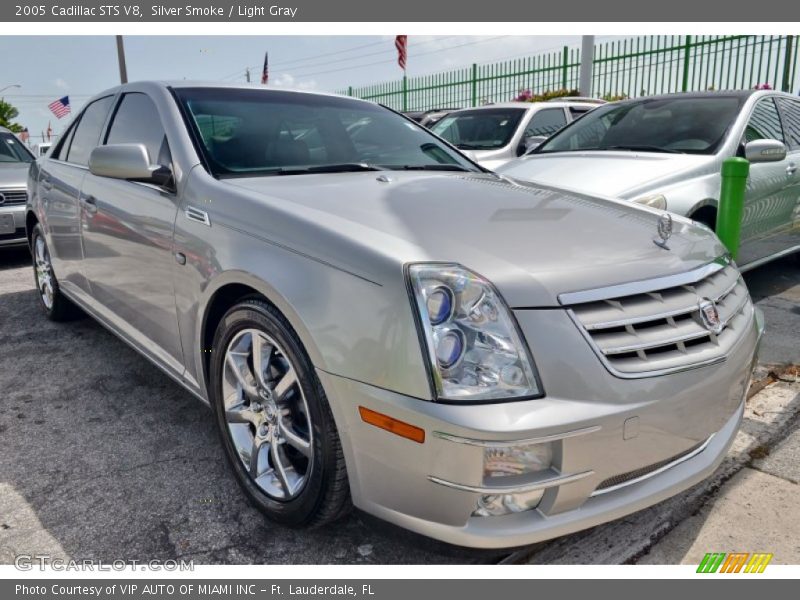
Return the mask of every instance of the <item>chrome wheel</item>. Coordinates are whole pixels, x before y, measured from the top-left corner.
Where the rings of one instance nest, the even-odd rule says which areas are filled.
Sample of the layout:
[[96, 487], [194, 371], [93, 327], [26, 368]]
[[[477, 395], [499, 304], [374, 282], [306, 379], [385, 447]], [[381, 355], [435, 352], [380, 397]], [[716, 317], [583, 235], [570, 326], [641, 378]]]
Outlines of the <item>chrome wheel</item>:
[[256, 329], [245, 329], [236, 334], [226, 348], [222, 382], [222, 391], [227, 429], [236, 452], [249, 475], [263, 492], [277, 500], [291, 500], [301, 492], [311, 472], [314, 457], [312, 428], [306, 399], [297, 377], [297, 371], [279, 344], [264, 332]]
[[35, 255], [35, 267], [37, 286], [43, 302], [45, 306], [48, 310], [52, 309], [54, 301], [53, 272], [49, 252], [42, 236], [37, 236], [35, 240], [34, 257]]

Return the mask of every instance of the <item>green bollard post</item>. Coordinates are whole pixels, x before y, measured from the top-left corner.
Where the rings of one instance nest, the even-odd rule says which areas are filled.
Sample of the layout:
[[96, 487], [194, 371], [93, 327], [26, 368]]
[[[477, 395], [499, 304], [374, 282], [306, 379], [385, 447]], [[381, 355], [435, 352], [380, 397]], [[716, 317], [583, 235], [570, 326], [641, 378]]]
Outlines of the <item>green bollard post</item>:
[[719, 203], [716, 224], [716, 232], [719, 238], [735, 260], [738, 256], [746, 183], [749, 172], [749, 163], [745, 158], [733, 157], [725, 160], [722, 165], [721, 174], [722, 178]]

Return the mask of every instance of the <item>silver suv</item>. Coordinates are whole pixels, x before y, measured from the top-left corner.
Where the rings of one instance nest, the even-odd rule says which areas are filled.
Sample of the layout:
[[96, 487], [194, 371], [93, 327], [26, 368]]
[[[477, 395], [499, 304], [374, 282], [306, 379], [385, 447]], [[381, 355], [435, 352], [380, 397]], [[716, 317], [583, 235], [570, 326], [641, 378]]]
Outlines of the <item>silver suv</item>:
[[0, 247], [7, 246], [25, 245], [27, 241], [25, 234], [25, 206], [27, 199], [26, 187], [28, 170], [35, 157], [12, 132], [4, 127], [0, 127]]
[[343, 515], [352, 505], [417, 532], [468, 547], [505, 547], [531, 543], [602, 523], [663, 500], [708, 476], [721, 461], [739, 426], [762, 324], [743, 282], [718, 240], [705, 228], [649, 208], [535, 185], [514, 184], [482, 169], [425, 129], [381, 106], [351, 98], [253, 87], [145, 82], [110, 89], [91, 100], [52, 150], [31, 169], [26, 220], [42, 309], [51, 320], [67, 319], [81, 307], [211, 408], [231, 467], [249, 498], [273, 520], [290, 525], [319, 525]]
[[511, 177], [634, 201], [687, 216], [714, 228], [720, 189], [722, 161], [733, 156], [748, 157], [752, 163], [747, 188], [742, 226], [742, 243], [737, 262], [744, 269], [752, 268], [774, 258], [800, 250], [800, 98], [779, 92], [746, 90], [729, 92], [702, 92], [649, 97], [606, 105], [562, 130], [525, 157], [502, 166], [499, 171]]

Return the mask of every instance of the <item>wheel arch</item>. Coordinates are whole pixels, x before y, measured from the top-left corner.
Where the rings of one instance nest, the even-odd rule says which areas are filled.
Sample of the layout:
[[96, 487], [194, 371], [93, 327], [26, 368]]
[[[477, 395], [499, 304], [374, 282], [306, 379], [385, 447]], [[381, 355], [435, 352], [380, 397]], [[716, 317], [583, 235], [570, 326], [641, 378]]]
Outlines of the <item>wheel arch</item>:
[[718, 207], [718, 200], [711, 198], [707, 198], [697, 203], [688, 214], [688, 217], [696, 221], [698, 221], [706, 225], [713, 230], [715, 230], [716, 218]]
[[300, 340], [314, 367], [321, 365], [322, 357], [302, 319], [281, 294], [262, 280], [248, 273], [242, 272], [229, 272], [219, 276], [206, 291], [201, 311], [202, 317], [198, 322], [196, 341], [200, 349], [198, 371], [201, 375], [202, 383], [208, 393], [213, 339], [222, 318], [231, 307], [249, 298], [258, 298], [273, 306], [287, 321]]

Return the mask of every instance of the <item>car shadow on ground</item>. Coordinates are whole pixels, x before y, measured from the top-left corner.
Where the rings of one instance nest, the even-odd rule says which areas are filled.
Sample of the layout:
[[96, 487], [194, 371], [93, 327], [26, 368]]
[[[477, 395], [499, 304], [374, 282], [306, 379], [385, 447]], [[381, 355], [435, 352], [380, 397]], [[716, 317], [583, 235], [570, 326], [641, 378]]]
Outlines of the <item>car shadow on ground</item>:
[[15, 269], [20, 267], [29, 266], [32, 264], [32, 257], [27, 247], [24, 246], [20, 247], [14, 247], [6, 248], [0, 247], [0, 271], [11, 269]]

